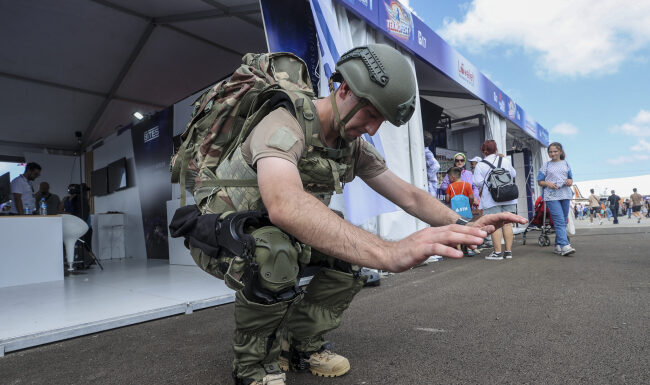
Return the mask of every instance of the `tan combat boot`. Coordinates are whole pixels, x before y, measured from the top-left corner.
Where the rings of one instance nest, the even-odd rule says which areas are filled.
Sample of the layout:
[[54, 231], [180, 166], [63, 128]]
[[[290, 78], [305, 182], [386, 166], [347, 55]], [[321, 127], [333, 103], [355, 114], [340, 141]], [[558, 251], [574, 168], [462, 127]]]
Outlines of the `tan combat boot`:
[[350, 370], [350, 364], [348, 359], [331, 351], [331, 344], [326, 344], [321, 350], [310, 354], [293, 350], [291, 351], [283, 351], [279, 361], [279, 366], [284, 371], [306, 371], [307, 369], [314, 375], [326, 377], [335, 377], [342, 376]]

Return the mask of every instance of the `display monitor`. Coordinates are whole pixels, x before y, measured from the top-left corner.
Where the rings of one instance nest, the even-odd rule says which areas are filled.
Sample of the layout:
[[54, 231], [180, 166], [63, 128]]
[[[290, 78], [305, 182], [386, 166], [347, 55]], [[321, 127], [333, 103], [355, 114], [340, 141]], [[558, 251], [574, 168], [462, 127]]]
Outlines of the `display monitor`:
[[0, 176], [0, 204], [4, 203], [12, 199], [11, 190], [10, 172], [7, 172]]
[[129, 187], [128, 184], [127, 165], [126, 158], [123, 158], [111, 163], [107, 166], [108, 174], [108, 192], [111, 193]]
[[100, 196], [105, 195], [109, 193], [108, 188], [108, 169], [105, 167], [100, 169], [92, 171], [91, 176], [91, 196]]

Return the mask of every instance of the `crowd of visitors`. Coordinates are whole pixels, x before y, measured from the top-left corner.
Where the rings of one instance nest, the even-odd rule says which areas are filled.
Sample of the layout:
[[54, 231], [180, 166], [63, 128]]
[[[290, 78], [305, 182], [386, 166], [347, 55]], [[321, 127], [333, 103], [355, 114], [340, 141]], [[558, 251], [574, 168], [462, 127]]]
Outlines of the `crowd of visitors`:
[[[555, 242], [554, 253], [565, 256], [573, 255], [577, 251], [571, 246], [567, 232], [567, 225], [570, 216], [578, 220], [589, 220], [589, 224], [596, 222], [602, 225], [606, 219], [614, 224], [619, 224], [619, 216], [635, 217], [637, 223], [641, 223], [643, 217], [650, 217], [650, 199], [646, 200], [634, 187], [632, 196], [622, 198], [612, 190], [609, 196], [600, 196], [591, 188], [589, 198], [574, 203], [573, 175], [561, 143], [555, 142], [548, 146], [549, 161], [543, 164], [537, 175], [537, 183], [542, 188], [541, 195], [555, 232]], [[467, 159], [465, 153], [457, 153], [454, 157], [454, 165], [444, 173], [437, 194], [434, 189], [439, 180], [434, 176], [440, 171], [440, 165], [428, 147], [431, 142], [431, 134], [425, 131], [425, 143], [430, 193], [444, 197], [447, 204], [460, 214], [466, 213], [466, 205], [471, 206], [471, 214], [468, 218], [476, 218], [488, 213], [507, 212], [516, 213], [517, 198], [507, 201], [496, 202], [487, 191], [486, 182], [492, 170], [505, 155], [498, 153], [495, 140], [486, 140], [481, 146], [482, 157], [469, 158], [469, 168], [466, 167]], [[489, 244], [494, 249], [485, 258], [489, 260], [499, 260], [512, 258], [513, 230], [511, 225], [507, 225], [491, 234], [484, 244]], [[509, 161], [500, 165], [514, 178], [517, 174]], [[465, 256], [473, 256], [475, 251], [463, 250]]]
[[629, 219], [635, 218], [637, 223], [641, 223], [642, 218], [646, 217], [650, 218], [650, 197], [646, 200], [643, 195], [639, 194], [637, 188], [633, 188], [633, 193], [628, 198], [617, 195], [614, 189], [610, 191], [610, 195], [606, 197], [601, 197], [595, 194], [594, 189], [590, 190], [591, 194], [588, 198], [586, 203], [578, 202], [574, 205], [574, 215], [577, 220], [583, 220], [590, 219], [590, 224], [593, 224], [593, 220], [596, 218], [599, 224], [612, 220], [613, 225], [619, 223], [618, 218], [626, 216]]

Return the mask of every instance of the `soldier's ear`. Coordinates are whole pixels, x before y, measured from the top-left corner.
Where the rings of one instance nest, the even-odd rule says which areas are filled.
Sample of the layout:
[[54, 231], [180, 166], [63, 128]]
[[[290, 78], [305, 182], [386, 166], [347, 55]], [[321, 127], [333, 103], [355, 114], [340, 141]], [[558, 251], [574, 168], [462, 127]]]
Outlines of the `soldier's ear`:
[[345, 99], [350, 96], [354, 96], [354, 95], [348, 84], [344, 81], [340, 84], [338, 91], [338, 93], [342, 99]]

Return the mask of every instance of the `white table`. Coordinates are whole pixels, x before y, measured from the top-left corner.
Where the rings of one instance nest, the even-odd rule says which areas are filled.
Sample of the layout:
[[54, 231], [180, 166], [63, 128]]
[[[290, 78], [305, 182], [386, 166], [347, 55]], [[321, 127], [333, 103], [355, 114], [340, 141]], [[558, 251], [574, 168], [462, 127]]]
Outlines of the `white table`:
[[61, 216], [0, 216], [0, 288], [4, 287], [64, 280], [63, 257], [62, 222]]

